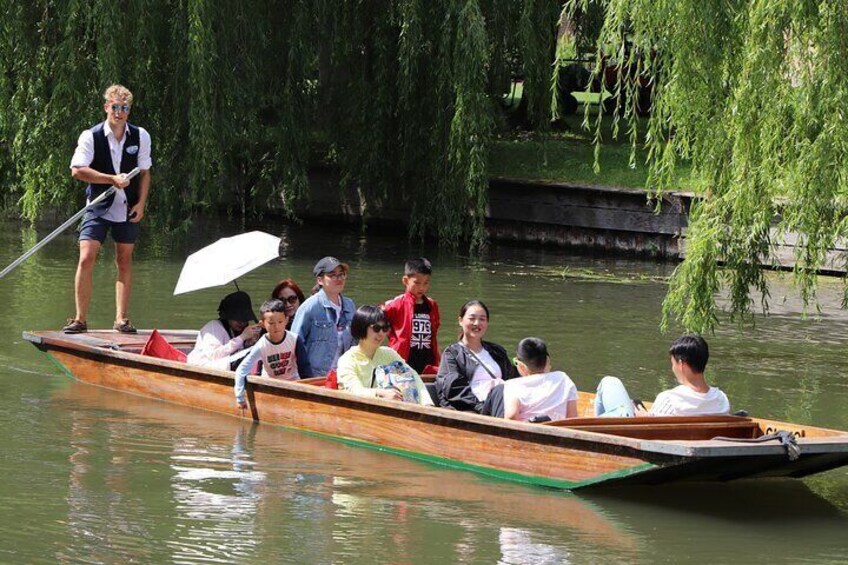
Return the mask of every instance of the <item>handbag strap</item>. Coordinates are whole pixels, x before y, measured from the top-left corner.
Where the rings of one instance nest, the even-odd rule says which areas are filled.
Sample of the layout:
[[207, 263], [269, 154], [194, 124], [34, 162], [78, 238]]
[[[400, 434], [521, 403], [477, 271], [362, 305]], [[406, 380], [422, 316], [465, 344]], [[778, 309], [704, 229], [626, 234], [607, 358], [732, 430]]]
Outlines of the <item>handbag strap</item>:
[[495, 375], [488, 366], [484, 363], [482, 361], [472, 350], [463, 343], [462, 346], [476, 361], [492, 378], [492, 379], [497, 380], [502, 378]]

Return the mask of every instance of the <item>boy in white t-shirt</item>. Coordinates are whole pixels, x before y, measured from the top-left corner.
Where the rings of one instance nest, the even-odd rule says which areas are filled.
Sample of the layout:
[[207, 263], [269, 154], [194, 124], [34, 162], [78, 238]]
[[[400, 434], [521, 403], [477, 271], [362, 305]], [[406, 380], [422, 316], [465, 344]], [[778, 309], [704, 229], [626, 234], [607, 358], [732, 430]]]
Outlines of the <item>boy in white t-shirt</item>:
[[551, 361], [545, 342], [539, 338], [529, 337], [522, 340], [518, 345], [514, 362], [521, 378], [512, 379], [494, 387], [485, 401], [482, 413], [498, 417], [528, 422], [558, 420], [577, 416], [577, 388], [567, 374], [561, 371], [551, 372]]
[[673, 342], [669, 350], [671, 367], [680, 386], [661, 392], [657, 397], [649, 411], [635, 407], [622, 382], [616, 377], [604, 377], [599, 384], [595, 404], [595, 415], [601, 417], [668, 416], [722, 415], [730, 413], [730, 404], [726, 395], [719, 388], [710, 386], [706, 381], [704, 374], [709, 355], [709, 350], [706, 342], [700, 335], [684, 335]]
[[299, 380], [298, 360], [306, 359], [302, 341], [296, 334], [286, 330], [287, 318], [285, 311], [285, 303], [277, 299], [272, 299], [264, 302], [260, 309], [260, 321], [266, 332], [256, 343], [237, 367], [234, 390], [238, 406], [243, 409], [247, 408], [245, 397], [245, 385], [247, 375], [253, 373], [257, 366], [261, 364], [261, 376], [285, 380]]

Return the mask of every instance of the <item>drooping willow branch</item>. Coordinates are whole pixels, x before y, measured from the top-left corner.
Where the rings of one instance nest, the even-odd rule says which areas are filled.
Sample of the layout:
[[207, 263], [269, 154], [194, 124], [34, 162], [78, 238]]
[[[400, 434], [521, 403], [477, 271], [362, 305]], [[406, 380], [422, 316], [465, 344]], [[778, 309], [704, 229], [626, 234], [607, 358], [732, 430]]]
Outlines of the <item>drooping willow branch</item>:
[[546, 124], [548, 72], [558, 1], [524, 0], [518, 3], [489, 0], [265, 0], [128, 0], [122, 3], [37, 0], [30, 2], [0, 1], [0, 170], [4, 207], [17, 207], [25, 217], [34, 219], [47, 207], [78, 207], [82, 188], [69, 180], [68, 163], [79, 132], [102, 119], [100, 93], [114, 81], [130, 86], [136, 98], [131, 120], [151, 130], [154, 141], [154, 189], [151, 194], [151, 216], [170, 228], [186, 227], [197, 212], [223, 205], [243, 214], [262, 209], [274, 198], [290, 213], [295, 199], [309, 197], [307, 171], [316, 158], [331, 162], [364, 199], [366, 215], [384, 202], [402, 200], [412, 207], [410, 234], [475, 247], [483, 241], [483, 215], [486, 203], [488, 145], [499, 100], [509, 88], [509, 79], [524, 74], [534, 123]]
[[635, 112], [640, 80], [652, 82], [651, 114], [645, 126], [651, 189], [668, 190], [678, 161], [690, 160], [703, 201], [696, 205], [686, 237], [686, 259], [674, 272], [664, 307], [664, 324], [676, 319], [689, 330], [709, 330], [717, 321], [716, 294], [723, 290], [727, 293], [731, 315], [745, 321], [753, 312], [752, 288], [761, 296], [761, 308], [768, 309], [768, 285], [759, 264], [774, 262], [774, 245], [784, 233], [797, 234], [795, 279], [806, 304], [815, 300], [816, 270], [825, 266], [827, 250], [848, 231], [848, 128], [844, 127], [848, 90], [848, 11], [841, 3], [822, 0], [733, 0], [569, 0], [566, 14], [600, 5], [606, 18], [597, 44], [598, 53], [621, 64], [614, 92], [621, 104], [612, 119], [625, 121], [631, 133], [644, 126]]

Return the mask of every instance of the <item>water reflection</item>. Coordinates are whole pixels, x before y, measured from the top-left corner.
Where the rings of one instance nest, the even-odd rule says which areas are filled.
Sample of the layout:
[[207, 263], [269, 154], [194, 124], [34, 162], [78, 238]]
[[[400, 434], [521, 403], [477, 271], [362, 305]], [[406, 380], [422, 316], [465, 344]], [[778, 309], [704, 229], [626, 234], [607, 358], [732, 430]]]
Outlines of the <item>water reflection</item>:
[[261, 488], [266, 478], [263, 472], [254, 470], [250, 452], [243, 444], [246, 433], [240, 429], [228, 454], [221, 445], [210, 445], [206, 439], [194, 437], [192, 433], [175, 440], [170, 467], [174, 472], [171, 482], [177, 522], [174, 538], [166, 544], [173, 548], [172, 562], [182, 562], [197, 560], [225, 560], [232, 555], [242, 555], [255, 545], [257, 508], [261, 497]]
[[[151, 534], [161, 540], [164, 553], [148, 549], [147, 557], [179, 562], [282, 561], [288, 562], [403, 563], [459, 562], [542, 563], [654, 560], [659, 547], [664, 554], [714, 561], [731, 554], [743, 560], [790, 562], [808, 557], [812, 546], [817, 559], [836, 559], [847, 550], [843, 536], [848, 521], [838, 509], [797, 481], [762, 481], [715, 485], [677, 485], [672, 487], [615, 489], [580, 495], [514, 485], [457, 472], [266, 425], [250, 425], [233, 419], [75, 383], [55, 396], [55, 402], [75, 405], [68, 522], [74, 544], [56, 555], [66, 560], [71, 556], [133, 555]], [[165, 501], [133, 480], [161, 474], [167, 476], [170, 494]], [[141, 425], [149, 434], [141, 445], [131, 431]], [[795, 533], [803, 532], [804, 542], [798, 543]], [[144, 511], [155, 512], [155, 524]]]
[[[139, 496], [138, 506], [157, 505], [160, 519], [172, 524], [163, 546], [169, 548], [168, 560], [181, 562], [253, 557], [282, 557], [283, 548], [270, 549], [256, 541], [291, 535], [298, 543], [286, 542], [285, 556], [298, 562], [313, 562], [316, 552], [330, 560], [369, 562], [377, 550], [381, 561], [416, 562], [410, 555], [427, 555], [436, 547], [438, 554], [452, 562], [482, 553], [497, 558], [517, 550], [523, 530], [537, 543], [553, 532], [592, 546], [631, 550], [637, 541], [595, 505], [568, 494], [484, 480], [472, 474], [444, 470], [408, 460], [268, 426], [250, 425], [232, 419], [74, 383], [54, 397], [56, 402], [75, 405], [75, 452], [70, 458], [72, 494], [68, 517], [75, 539], [87, 539], [80, 532], [92, 532], [101, 545], [119, 552], [130, 549], [114, 543], [108, 534], [119, 523], [124, 534], [152, 526], [128, 499]], [[167, 476], [170, 486], [168, 504], [130, 481], [132, 473]], [[152, 431], [143, 452], [126, 449], [133, 441], [126, 431], [140, 425]], [[95, 547], [81, 542], [70, 549], [69, 554], [96, 555]], [[86, 484], [96, 484], [92, 472], [112, 477], [99, 488], [82, 488]], [[92, 452], [109, 458], [108, 465], [91, 465]], [[105, 514], [114, 520], [91, 524]]]
[[767, 562], [771, 563], [828, 562], [844, 562], [848, 546], [844, 533], [848, 527], [848, 518], [826, 499], [813, 492], [803, 482], [786, 480], [758, 480], [718, 484], [673, 485], [661, 488], [614, 488], [602, 493], [587, 494], [587, 498], [636, 525], [640, 532], [650, 530], [651, 550], [659, 560], [664, 555], [686, 555], [692, 562]]
[[566, 563], [570, 562], [570, 554], [567, 550], [560, 546], [539, 541], [530, 530], [522, 528], [511, 528], [501, 527], [499, 534], [499, 542], [501, 557], [498, 563], [505, 565], [522, 565], [528, 563], [543, 565], [550, 565]]
[[155, 535], [157, 525], [152, 517], [147, 517], [146, 508], [148, 503], [133, 477], [139, 471], [136, 465], [139, 455], [152, 448], [155, 452], [164, 446], [149, 443], [135, 434], [133, 426], [114, 418], [116, 412], [104, 410], [102, 419], [92, 420], [88, 411], [71, 411], [70, 416], [70, 445], [73, 451], [69, 456], [67, 504], [67, 517], [62, 521], [67, 526], [69, 543], [56, 550], [54, 557], [58, 562], [78, 562], [81, 556], [90, 561], [106, 562], [116, 553], [134, 555], [141, 559], [155, 555], [142, 541]]

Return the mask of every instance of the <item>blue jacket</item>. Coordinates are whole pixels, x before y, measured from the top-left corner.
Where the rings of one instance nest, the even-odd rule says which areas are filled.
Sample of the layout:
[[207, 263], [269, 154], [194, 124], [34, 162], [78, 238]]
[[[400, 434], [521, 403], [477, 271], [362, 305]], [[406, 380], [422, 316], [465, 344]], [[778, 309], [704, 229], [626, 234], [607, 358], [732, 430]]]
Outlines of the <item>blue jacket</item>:
[[[306, 363], [299, 366], [301, 378], [324, 376], [335, 367], [334, 360], [338, 343], [335, 319], [335, 312], [323, 289], [309, 298], [297, 309], [291, 330], [303, 340], [306, 350]], [[352, 300], [341, 295], [342, 309], [338, 325], [344, 328], [341, 350], [339, 356], [353, 346], [353, 339], [350, 332], [350, 326], [355, 310], [355, 305]]]

